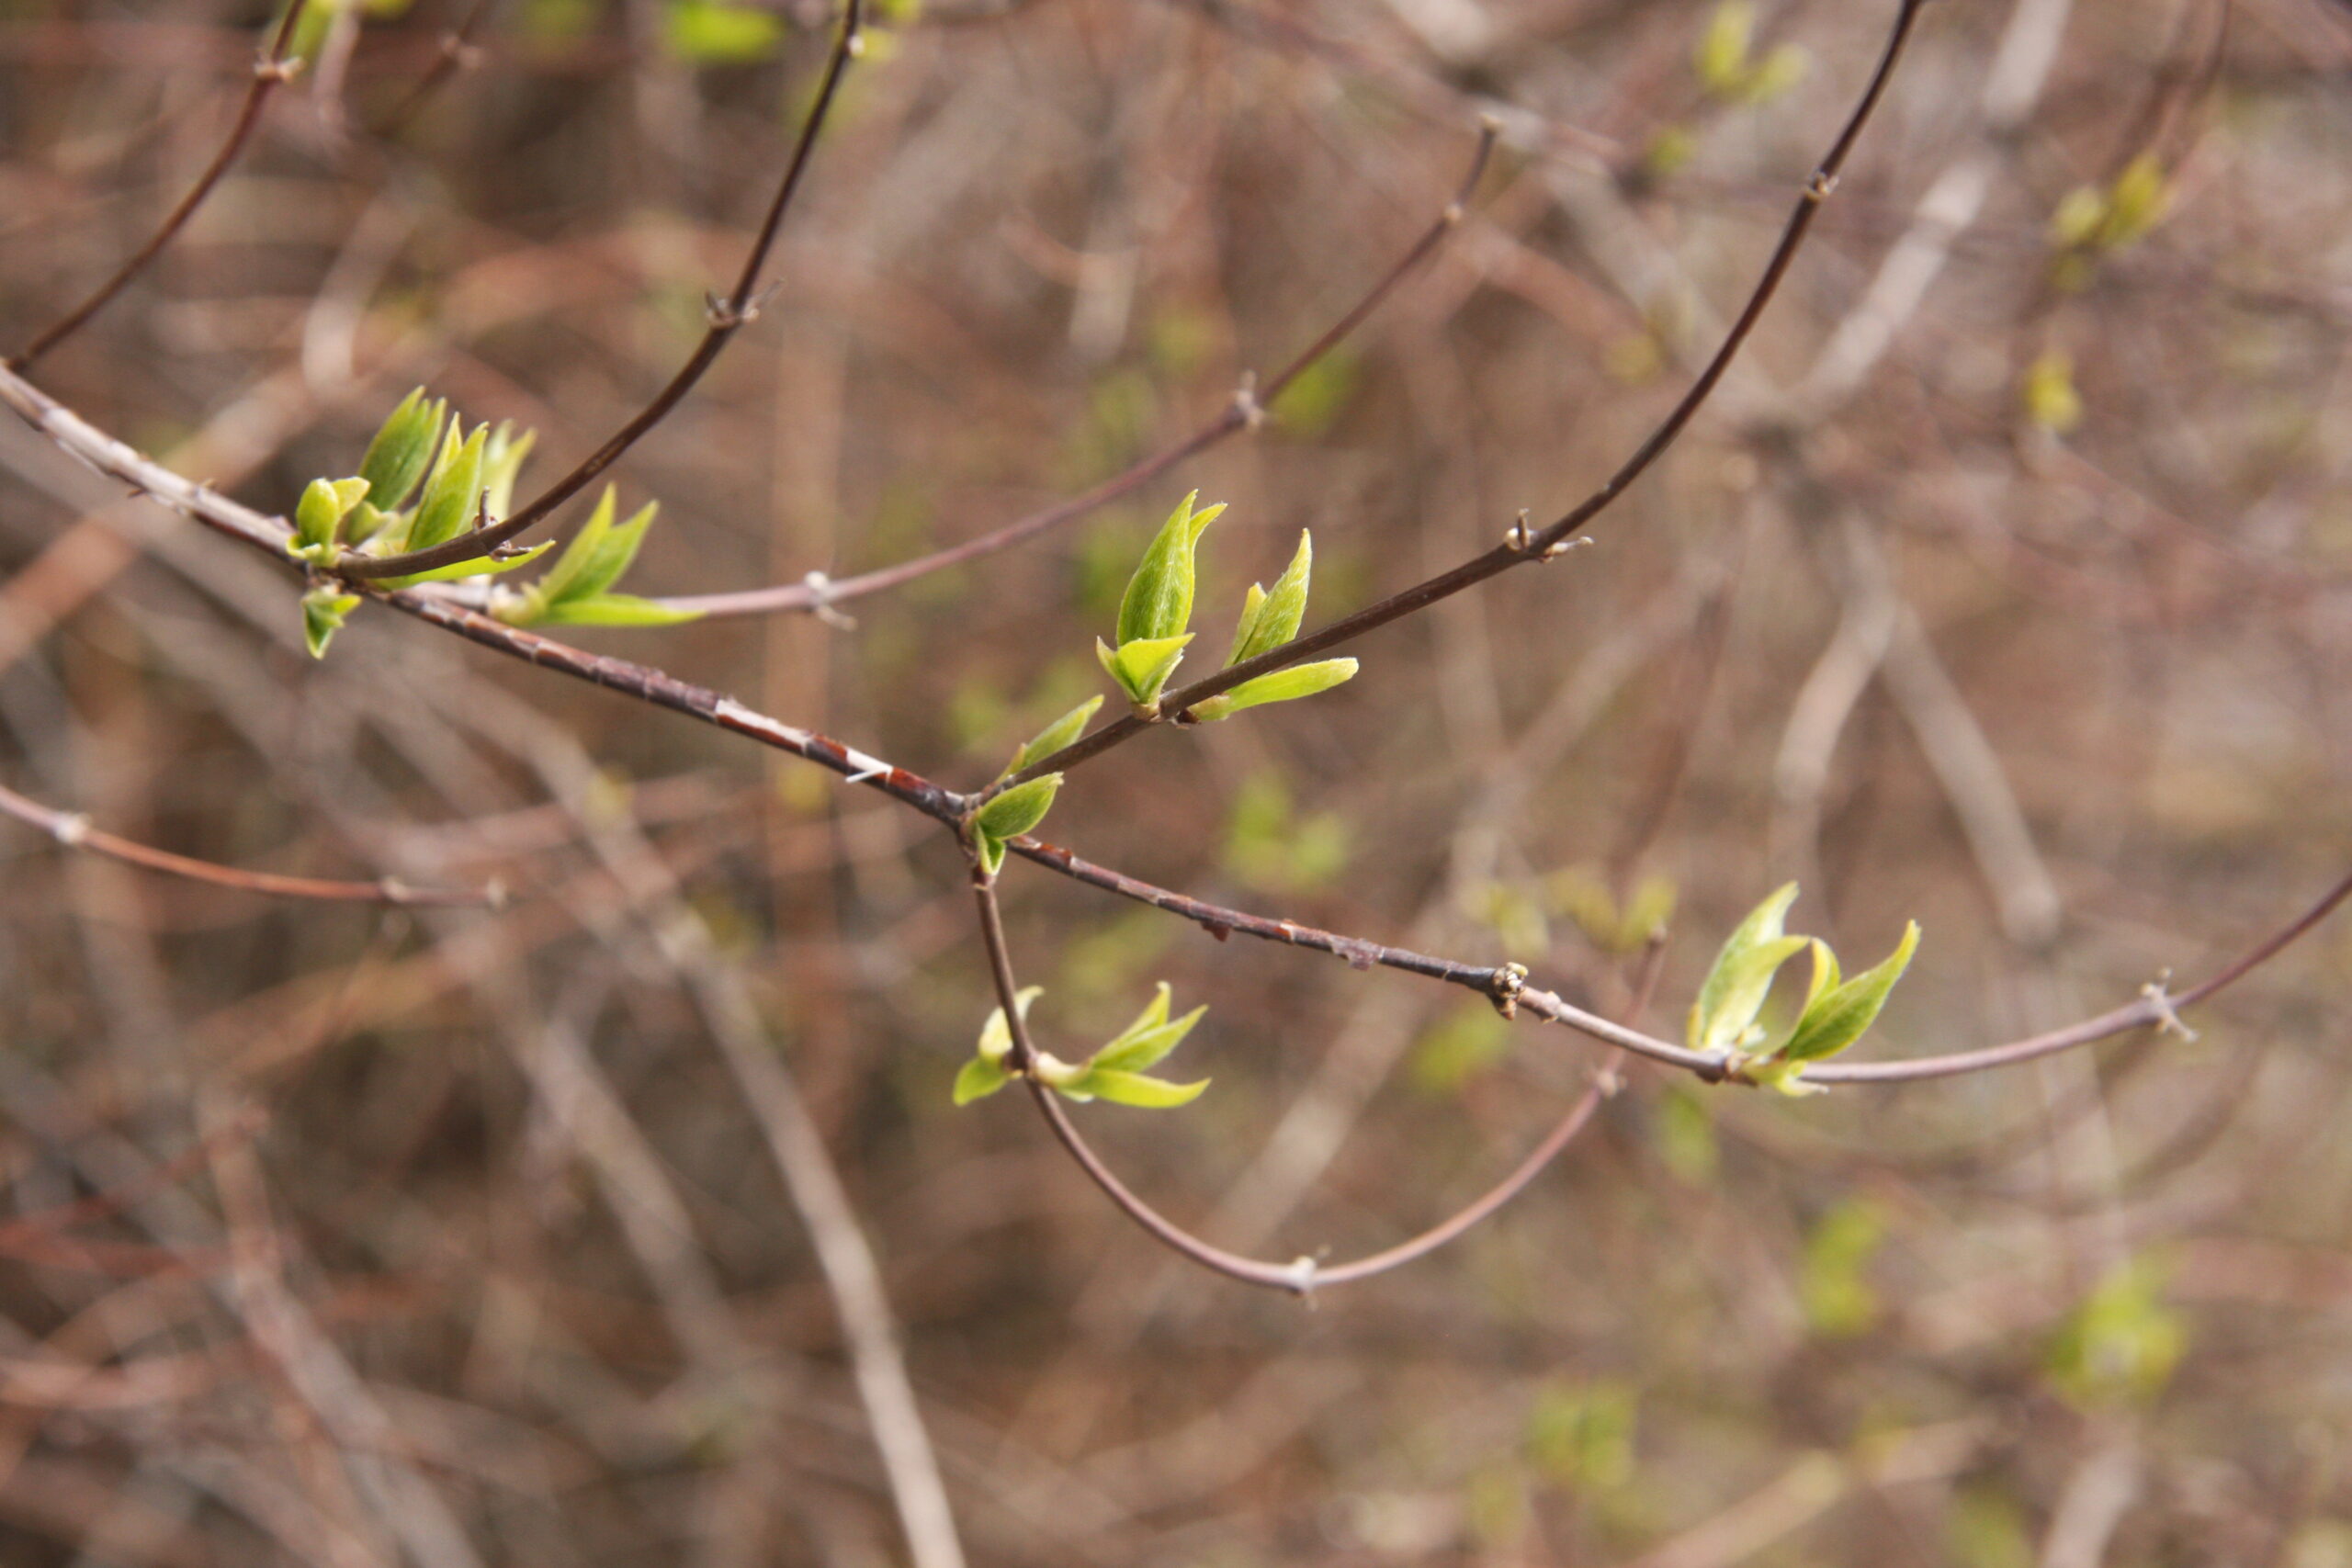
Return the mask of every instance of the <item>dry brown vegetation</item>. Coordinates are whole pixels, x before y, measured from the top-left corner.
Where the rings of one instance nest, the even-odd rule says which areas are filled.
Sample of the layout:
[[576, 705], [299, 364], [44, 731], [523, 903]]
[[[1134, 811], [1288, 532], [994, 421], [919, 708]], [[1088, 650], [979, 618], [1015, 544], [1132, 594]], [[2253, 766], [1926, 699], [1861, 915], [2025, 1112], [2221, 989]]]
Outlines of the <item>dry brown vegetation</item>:
[[[1930, 1058], [2158, 1002], [2237, 961], [2339, 884], [2352, 841], [2352, 403], [2341, 381], [2352, 303], [2352, 11], [2338, 0], [1931, 0], [1834, 195], [1719, 389], [1578, 547], [1351, 641], [1363, 674], [1316, 700], [1146, 734], [1069, 773], [1045, 836], [1163, 889], [1461, 964], [1456, 986], [1202, 924], [1014, 859], [1002, 913], [1043, 1047], [1077, 1055], [1126, 1021], [1158, 979], [1212, 1010], [1183, 1052], [1215, 1087], [1182, 1111], [1076, 1111], [1109, 1167], [1202, 1238], [1265, 1259], [1359, 1258], [1462, 1212], [1607, 1074], [1592, 1120], [1513, 1204], [1412, 1266], [1299, 1302], [1199, 1271], [1109, 1205], [1015, 1093], [956, 1111], [948, 1089], [996, 995], [952, 820], [963, 803], [631, 700], [659, 670], [961, 791], [981, 789], [1023, 737], [1104, 683], [1092, 654], [1143, 543], [1186, 490], [1229, 505], [1202, 552], [1201, 657], [1312, 528], [1315, 630], [1568, 511], [1661, 426], [1753, 295], [1791, 207], [1868, 82], [1901, 5], [1764, 4], [1736, 62], [1713, 0], [1010, 0], [873, 17], [767, 263], [768, 294], [700, 382], [615, 467], [625, 507], [662, 503], [628, 590], [686, 598], [798, 584], [778, 614], [552, 634], [624, 664], [525, 667], [461, 609], [365, 604], [315, 662], [273, 534], [312, 477], [343, 475], [412, 385], [541, 432], [526, 494], [589, 455], [691, 355], [775, 194], [840, 20], [820, 6], [438, 0], [330, 24], [307, 71], [258, 95], [247, 70], [273, 21], [251, 5], [0, 3], [0, 350], [11, 353], [0, 468], [0, 1563], [87, 1564], [1423, 1563], [2352, 1564], [2352, 1190], [2342, 1016], [2352, 934], [2325, 920], [2181, 1021], [1993, 1071], [1792, 1100], [1633, 1059], [1483, 995], [1508, 960], [1552, 996], [1671, 1040], [1723, 933], [1780, 881], [1859, 968], [1919, 919], [1921, 954], [1856, 1061]], [[814, 593], [1053, 508], [1208, 429], [1216, 440], [1012, 547], [808, 614]], [[1254, 423], [1225, 416], [1435, 235], [1429, 255]], [[50, 332], [197, 189], [246, 103], [259, 106], [189, 220], [70, 334]], [[1439, 229], [1486, 117], [1500, 139], [1458, 222]]]

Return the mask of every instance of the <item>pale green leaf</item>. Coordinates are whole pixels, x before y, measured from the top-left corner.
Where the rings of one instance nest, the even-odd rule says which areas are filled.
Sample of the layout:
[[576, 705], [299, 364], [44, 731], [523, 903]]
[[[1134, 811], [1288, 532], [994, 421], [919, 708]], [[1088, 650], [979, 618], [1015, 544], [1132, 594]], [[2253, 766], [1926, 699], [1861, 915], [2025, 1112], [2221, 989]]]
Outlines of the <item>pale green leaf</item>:
[[1189, 710], [1195, 720], [1214, 722], [1251, 707], [1308, 697], [1345, 682], [1355, 675], [1360, 665], [1353, 657], [1306, 663], [1248, 680], [1228, 692], [1203, 700]]
[[306, 645], [312, 658], [322, 658], [334, 635], [345, 624], [349, 612], [360, 603], [359, 595], [339, 592], [329, 587], [321, 587], [306, 592], [300, 601]]
[[1098, 1067], [1086, 1072], [1079, 1081], [1063, 1091], [1074, 1099], [1096, 1098], [1114, 1103], [1149, 1109], [1175, 1108], [1193, 1101], [1208, 1087], [1209, 1079], [1181, 1085], [1131, 1072]]
[[965, 1063], [956, 1077], [953, 1089], [953, 1099], [956, 1105], [962, 1106], [997, 1092], [1011, 1081], [1011, 1076], [999, 1062], [975, 1055]]
[[550, 540], [504, 558], [480, 557], [420, 572], [385, 581], [388, 587], [401, 588], [423, 583], [504, 574], [532, 564], [554, 547]]
[[1018, 750], [1000, 777], [1016, 773], [1060, 750], [1079, 739], [1103, 700], [1099, 694], [1089, 698], [1062, 716], [1035, 736]]
[[1003, 791], [980, 807], [973, 821], [979, 833], [1006, 840], [1030, 831], [1046, 818], [1064, 777], [1059, 773], [1049, 773]]
[[446, 400], [426, 401], [422, 386], [410, 392], [395, 409], [372, 439], [360, 466], [357, 476], [368, 481], [368, 493], [379, 511], [390, 513], [403, 505], [431, 463], [447, 413]]
[[605, 593], [562, 601], [547, 606], [535, 621], [516, 623], [525, 624], [620, 626], [654, 626], [678, 624], [699, 619], [703, 612], [677, 608], [635, 595]]
[[1136, 706], [1148, 707], [1157, 700], [1194, 634], [1186, 633], [1177, 637], [1130, 642], [1114, 650], [1097, 638], [1098, 660]]
[[[992, 1010], [978, 1037], [977, 1051], [980, 1057], [992, 1061], [1001, 1061], [1012, 1050], [1012, 1037], [1003, 1009], [1000, 1006]], [[1025, 1021], [1031, 1003], [1044, 991], [1042, 987], [1021, 987], [1015, 994], [1015, 1007], [1018, 1016]]]
[[1296, 636], [1306, 607], [1312, 568], [1311, 535], [1303, 529], [1295, 557], [1270, 592], [1252, 584], [1227, 664], [1236, 664], [1286, 644]]
[[482, 481], [487, 496], [485, 509], [493, 521], [503, 519], [510, 513], [514, 491], [521, 468], [536, 444], [537, 431], [527, 430], [516, 436], [512, 422], [502, 422], [492, 432], [486, 447]]
[[770, 11], [716, 0], [669, 0], [664, 16], [664, 40], [671, 52], [679, 59], [695, 65], [729, 65], [756, 63], [771, 57], [780, 44], [785, 30], [782, 18]]
[[1807, 945], [1805, 940], [1783, 937], [1785, 912], [1798, 894], [1793, 881], [1776, 890], [1756, 908], [1727, 938], [1694, 1002], [1689, 1022], [1689, 1039], [1692, 1048], [1711, 1051], [1736, 1048], [1748, 1032], [1780, 964]]
[[1124, 594], [1117, 623], [1117, 641], [1123, 648], [1136, 642], [1167, 639], [1186, 632], [1193, 605], [1195, 583], [1195, 549], [1202, 531], [1225, 510], [1223, 503], [1195, 512], [1196, 490], [1180, 502], [1149, 545]]
[[425, 482], [422, 497], [401, 546], [403, 551], [423, 550], [453, 539], [473, 525], [480, 497], [481, 468], [488, 434], [487, 426], [479, 425], [460, 443], [458, 438], [458, 422], [452, 421], [438, 460]]
[[1902, 977], [1916, 950], [1920, 931], [1916, 921], [1908, 923], [1895, 951], [1881, 964], [1811, 999], [1787, 1044], [1777, 1054], [1782, 1061], [1802, 1062], [1824, 1059], [1848, 1049], [1874, 1023], [1895, 983]]

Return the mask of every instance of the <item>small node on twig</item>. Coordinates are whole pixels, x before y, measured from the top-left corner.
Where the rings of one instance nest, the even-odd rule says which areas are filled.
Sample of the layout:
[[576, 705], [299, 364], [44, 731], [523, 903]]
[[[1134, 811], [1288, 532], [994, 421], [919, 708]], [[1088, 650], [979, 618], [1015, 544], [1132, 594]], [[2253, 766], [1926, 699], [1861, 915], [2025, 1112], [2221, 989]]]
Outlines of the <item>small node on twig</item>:
[[1837, 190], [1840, 177], [1833, 173], [1816, 172], [1808, 182], [1805, 193], [1807, 199], [1816, 203], [1824, 202]]
[[1268, 416], [1257, 395], [1257, 373], [1253, 370], [1244, 370], [1233, 397], [1233, 407], [1239, 416], [1245, 429], [1253, 432], [1262, 428]]
[[385, 875], [379, 879], [377, 885], [379, 893], [388, 902], [397, 905], [403, 905], [413, 901], [415, 893], [410, 886], [396, 876]]
[[852, 32], [844, 41], [844, 51], [850, 59], [862, 59], [866, 52], [867, 43], [865, 35], [861, 31]]
[[59, 844], [70, 848], [78, 847], [85, 842], [93, 826], [85, 815], [76, 813], [61, 816], [51, 829], [52, 836]]
[[2155, 1025], [2160, 1033], [2174, 1033], [2185, 1042], [2193, 1043], [2199, 1039], [2199, 1033], [2180, 1019], [2168, 992], [2171, 972], [2168, 968], [2155, 980], [2142, 986], [2141, 996], [2151, 1004], [2157, 1015]]
[[1603, 1098], [1613, 1099], [1626, 1088], [1624, 1077], [1615, 1062], [1611, 1060], [1594, 1074], [1593, 1084]]
[[483, 888], [483, 897], [486, 907], [494, 911], [502, 911], [507, 908], [512, 897], [511, 891], [503, 879], [494, 877]]
[[1294, 1260], [1287, 1271], [1286, 1290], [1312, 1305], [1318, 1265], [1317, 1258], [1311, 1255], [1302, 1255]]
[[1541, 561], [1548, 562], [1574, 548], [1581, 547], [1590, 543], [1589, 536], [1581, 536], [1569, 539], [1560, 539], [1538, 547], [1539, 534], [1532, 528], [1529, 511], [1521, 508], [1514, 524], [1505, 533], [1505, 547], [1521, 556], [1533, 555]]
[[1512, 961], [1496, 968], [1490, 976], [1487, 991], [1498, 1013], [1506, 1020], [1515, 1018], [1520, 998], [1525, 987], [1531, 971], [1523, 964]]
[[833, 584], [829, 575], [820, 570], [812, 570], [804, 575], [802, 584], [809, 595], [808, 608], [818, 620], [831, 628], [844, 631], [854, 629], [856, 624], [854, 618], [835, 607], [832, 602]]
[[254, 67], [254, 74], [259, 80], [279, 84], [289, 83], [303, 70], [304, 62], [300, 56], [289, 56], [282, 59], [256, 59]]
[[486, 51], [480, 46], [471, 43], [460, 33], [450, 31], [443, 34], [440, 40], [440, 51], [455, 70], [465, 71], [476, 70], [486, 58]]

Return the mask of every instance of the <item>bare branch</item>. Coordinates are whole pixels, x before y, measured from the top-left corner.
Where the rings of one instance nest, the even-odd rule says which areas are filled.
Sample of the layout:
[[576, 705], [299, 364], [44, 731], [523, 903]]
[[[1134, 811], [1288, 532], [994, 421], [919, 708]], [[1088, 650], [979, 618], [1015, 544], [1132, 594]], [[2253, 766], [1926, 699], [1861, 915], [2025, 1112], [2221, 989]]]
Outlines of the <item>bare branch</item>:
[[227, 139], [195, 183], [141, 248], [92, 293], [0, 366], [13, 370], [29, 367], [92, 319], [159, 254], [193, 216], [234, 162], [259, 122], [264, 107], [276, 86], [294, 74], [300, 63], [286, 54], [307, 0], [291, 0], [263, 53], [254, 65], [252, 81]]
[[1248, 681], [1328, 650], [1522, 564], [1553, 559], [1566, 543], [1608, 508], [1674, 444], [1720, 383], [1782, 283], [1822, 206], [1834, 190], [1863, 130], [1884, 94], [1926, 0], [1901, 0], [1896, 20], [1867, 85], [1831, 146], [1807, 182], [1755, 288], [1717, 351], [1666, 417], [1602, 484], [1555, 523], [1538, 532], [1517, 526], [1493, 549], [1306, 636], [1209, 675], [1163, 697], [1152, 717], [1129, 714], [1001, 783], [1001, 789], [1048, 772], [1064, 772], [1114, 748], [1156, 724], [1182, 717], [1194, 705]]
[[235, 868], [155, 849], [92, 827], [86, 817], [49, 807], [5, 787], [0, 787], [0, 813], [43, 831], [61, 845], [153, 871], [225, 888], [266, 897], [413, 907], [500, 907], [507, 900], [505, 891], [495, 883], [481, 890], [412, 887], [390, 876], [365, 882], [319, 879]]
[[1271, 379], [1236, 394], [1218, 416], [1180, 441], [1139, 461], [1084, 492], [969, 540], [898, 564], [837, 581], [816, 576], [799, 582], [731, 592], [658, 599], [664, 607], [720, 618], [773, 613], [823, 610], [845, 601], [899, 587], [940, 570], [1004, 550], [1109, 504], [1238, 432], [1256, 429], [1280, 395], [1349, 335], [1460, 226], [1466, 205], [1487, 167], [1496, 140], [1494, 128], [1483, 125], [1469, 168], [1453, 198], [1410, 248], [1337, 321]]
[[346, 553], [335, 565], [337, 574], [356, 581], [404, 576], [479, 558], [530, 529], [593, 481], [673, 411], [713, 365], [736, 333], [757, 316], [759, 278], [851, 62], [863, 52], [863, 0], [845, 0], [841, 25], [818, 89], [777, 190], [729, 296], [710, 304], [705, 335], [692, 355], [649, 403], [589, 456], [526, 506], [502, 521], [421, 550], [376, 558]]

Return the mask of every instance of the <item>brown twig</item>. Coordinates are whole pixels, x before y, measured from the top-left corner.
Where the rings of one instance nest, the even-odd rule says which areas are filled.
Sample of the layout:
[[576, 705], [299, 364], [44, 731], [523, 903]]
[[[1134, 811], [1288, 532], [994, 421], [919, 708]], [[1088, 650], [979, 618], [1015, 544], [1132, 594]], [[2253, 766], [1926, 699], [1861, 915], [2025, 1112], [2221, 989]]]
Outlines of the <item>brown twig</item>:
[[731, 592], [657, 599], [667, 608], [718, 618], [785, 612], [823, 610], [842, 602], [900, 587], [934, 572], [1007, 549], [1114, 502], [1236, 433], [1258, 428], [1281, 394], [1360, 326], [1458, 227], [1490, 160], [1497, 134], [1490, 124], [1482, 126], [1471, 164], [1452, 199], [1409, 249], [1334, 323], [1263, 384], [1245, 385], [1215, 418], [1187, 436], [1081, 493], [980, 536], [909, 560], [835, 581], [817, 574], [800, 582]]
[[992, 878], [975, 872], [973, 885], [979, 922], [1001, 1011], [1008, 1021], [1013, 1045], [1007, 1063], [1020, 1075], [1057, 1140], [1115, 1206], [1152, 1235], [1192, 1262], [1238, 1282], [1307, 1296], [1319, 1288], [1356, 1282], [1392, 1270], [1442, 1247], [1500, 1209], [1525, 1189], [1581, 1131], [1610, 1090], [1612, 1079], [1601, 1073], [1539, 1145], [1508, 1176], [1464, 1210], [1403, 1243], [1341, 1265], [1323, 1266], [1309, 1255], [1284, 1265], [1250, 1258], [1214, 1246], [1170, 1221], [1125, 1186], [1078, 1132], [1053, 1090], [1027, 1071], [1038, 1055], [1021, 1010]]
[[[884, 794], [956, 831], [977, 801], [814, 731], [785, 724], [716, 691], [682, 681], [655, 667], [583, 650], [420, 592], [386, 594], [388, 605], [512, 658], [624, 693], [790, 752]], [[1456, 985], [1712, 1082], [1738, 1081], [1726, 1058], [1680, 1046], [1574, 1006], [1550, 991], [1527, 985], [1515, 966], [1479, 966], [1409, 952], [1193, 899], [1082, 860], [1056, 846], [1025, 837], [1010, 845], [1021, 856], [1104, 890], [1185, 916], [1215, 934], [1236, 932], [1331, 953], [1360, 966], [1389, 966]], [[1907, 1061], [1820, 1064], [1804, 1074], [1816, 1084], [1917, 1081], [2011, 1065], [2151, 1026], [2174, 1024], [2177, 1009], [2204, 1001], [2255, 970], [2307, 932], [2352, 895], [2349, 874], [2303, 914], [2211, 977], [2174, 998], [2153, 989], [2137, 1001], [2059, 1031], [1962, 1053]], [[83, 420], [12, 372], [0, 367], [0, 400], [47, 438], [99, 472], [283, 563], [291, 526], [187, 480]]]
[[413, 907], [502, 907], [506, 892], [495, 883], [480, 891], [412, 887], [390, 876], [368, 882], [319, 879], [249, 870], [218, 864], [143, 845], [92, 827], [86, 817], [50, 807], [0, 786], [0, 813], [47, 833], [61, 845], [153, 871], [257, 896]]
[[998, 790], [1051, 772], [1067, 772], [1162, 722], [1180, 718], [1197, 704], [1248, 681], [1327, 651], [1522, 564], [1550, 560], [1645, 474], [1682, 434], [1722, 380], [1784, 280], [1822, 206], [1834, 191], [1854, 147], [1884, 93], [1927, 0], [1900, 0], [1897, 17], [1868, 84], [1829, 149], [1808, 179], [1757, 283], [1719, 347], [1668, 415], [1603, 483], [1556, 521], [1539, 531], [1519, 524], [1497, 547], [1311, 634], [1209, 675], [1163, 697], [1151, 716], [1130, 713], [993, 786]]
[[776, 191], [730, 294], [709, 304], [705, 335], [694, 353], [650, 402], [578, 465], [510, 517], [424, 549], [378, 558], [347, 553], [334, 565], [337, 574], [358, 581], [404, 576], [478, 558], [530, 529], [593, 481], [673, 411], [714, 364], [736, 333], [758, 316], [760, 276], [851, 62], [864, 52], [863, 0], [845, 0], [841, 25], [813, 101]]
[[92, 293], [1, 365], [12, 369], [28, 368], [86, 323], [164, 248], [193, 216], [237, 157], [257, 125], [271, 92], [299, 69], [299, 62], [287, 59], [286, 52], [307, 0], [290, 0], [264, 53], [254, 64], [252, 80], [231, 132], [202, 174], [142, 246]]

